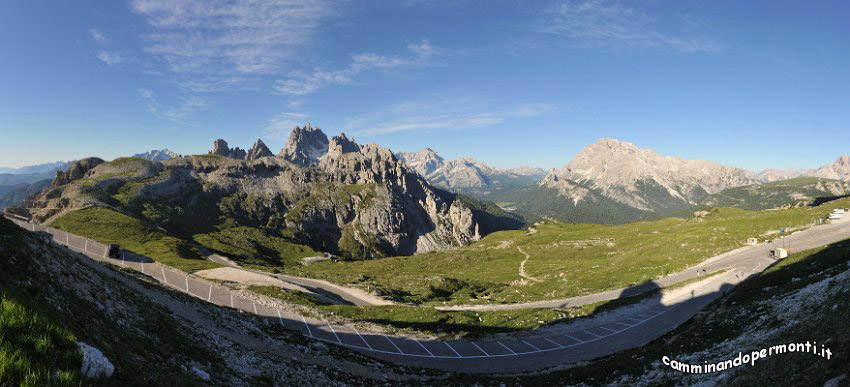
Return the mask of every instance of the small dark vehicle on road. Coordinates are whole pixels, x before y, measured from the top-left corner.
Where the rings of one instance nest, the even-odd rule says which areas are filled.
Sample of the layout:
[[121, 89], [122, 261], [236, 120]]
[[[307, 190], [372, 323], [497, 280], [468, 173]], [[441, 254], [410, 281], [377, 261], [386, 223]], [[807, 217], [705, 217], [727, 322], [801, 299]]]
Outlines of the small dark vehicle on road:
[[119, 245], [115, 244], [109, 244], [107, 250], [107, 256], [110, 258], [114, 258], [116, 259], [120, 257], [121, 250]]

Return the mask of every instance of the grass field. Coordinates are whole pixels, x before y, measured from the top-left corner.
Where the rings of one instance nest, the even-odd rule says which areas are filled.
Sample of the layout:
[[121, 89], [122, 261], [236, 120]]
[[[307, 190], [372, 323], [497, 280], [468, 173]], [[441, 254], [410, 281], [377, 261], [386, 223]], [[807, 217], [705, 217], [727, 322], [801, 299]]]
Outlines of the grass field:
[[103, 243], [116, 243], [131, 251], [151, 258], [167, 265], [189, 272], [219, 267], [220, 265], [204, 259], [198, 251], [191, 244], [145, 225], [136, 219], [106, 208], [90, 208], [74, 211], [62, 216], [49, 226], [63, 230]]
[[248, 268], [273, 272], [281, 272], [291, 266], [299, 264], [302, 258], [320, 255], [323, 253], [317, 252], [306, 246], [294, 243], [283, 238], [267, 235], [257, 229], [248, 227], [235, 227], [204, 234], [196, 234], [193, 238], [195, 242], [224, 255], [244, 267]]
[[[460, 336], [473, 337], [488, 334], [536, 329], [545, 325], [560, 323], [637, 303], [647, 298], [658, 295], [662, 289], [658, 289], [635, 296], [608, 301], [603, 301], [571, 308], [549, 308], [494, 311], [442, 311], [429, 306], [411, 306], [399, 305], [362, 307], [341, 305], [330, 305], [306, 294], [268, 286], [254, 286], [249, 289], [260, 294], [297, 304], [311, 307], [323, 314], [343, 317], [350, 320], [380, 324], [395, 330], [423, 332], [440, 336], [456, 337]], [[663, 288], [665, 290], [675, 289], [723, 273], [718, 271], [702, 277], [680, 282]]]
[[5, 294], [0, 294], [0, 385], [7, 386], [15, 385], [44, 386], [48, 385], [69, 386], [80, 385], [82, 381], [79, 370], [83, 358], [77, 349], [75, 336], [69, 331]]
[[[823, 218], [834, 208], [850, 206], [850, 199], [841, 199], [820, 206], [757, 212], [725, 208], [712, 210], [708, 216], [685, 219], [675, 218], [613, 226], [584, 224], [547, 223], [534, 227], [534, 232], [515, 231], [497, 232], [470, 246], [453, 250], [357, 262], [323, 262], [308, 266], [292, 268], [295, 274], [363, 288], [400, 302], [426, 305], [504, 303], [525, 302], [578, 296], [643, 283], [680, 270], [713, 256], [743, 246], [747, 237], [757, 237], [762, 240], [778, 237], [778, 229], [784, 227], [793, 229], [806, 227]], [[523, 279], [519, 274], [519, 266], [524, 259], [526, 275], [535, 280]]]
[[[794, 302], [793, 297], [808, 286], [847, 271], [850, 264], [850, 239], [825, 247], [797, 253], [766, 270], [760, 275], [744, 282], [729, 294], [711, 304], [687, 323], [642, 347], [622, 352], [591, 362], [551, 373], [519, 377], [512, 380], [519, 385], [692, 385], [696, 384], [728, 386], [751, 385], [796, 385], [805, 386], [846, 385], [850, 367], [850, 333], [847, 329], [847, 316], [850, 311], [847, 282], [833, 281], [820, 291], [829, 293], [826, 302], [813, 302], [803, 307], [803, 315], [789, 320], [781, 315], [785, 302]], [[801, 353], [775, 355], [749, 366], [701, 376], [674, 371], [660, 364], [662, 356], [678, 359], [691, 357], [692, 364], [712, 363], [734, 358], [740, 350], [745, 353], [779, 344], [809, 341], [824, 343], [834, 352], [829, 361], [817, 355]], [[442, 383], [449, 384], [478, 383], [484, 385], [502, 382], [505, 378], [460, 375]], [[825, 383], [842, 376], [843, 380], [833, 384]]]

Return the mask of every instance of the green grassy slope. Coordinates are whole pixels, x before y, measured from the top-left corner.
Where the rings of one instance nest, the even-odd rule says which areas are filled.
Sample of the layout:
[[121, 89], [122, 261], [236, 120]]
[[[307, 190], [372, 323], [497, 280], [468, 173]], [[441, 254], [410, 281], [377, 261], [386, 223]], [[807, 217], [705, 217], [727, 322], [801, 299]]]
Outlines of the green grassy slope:
[[250, 289], [254, 292], [296, 304], [308, 306], [329, 318], [342, 317], [354, 321], [370, 322], [388, 327], [392, 330], [403, 330], [420, 332], [447, 337], [474, 337], [488, 334], [532, 330], [543, 326], [566, 322], [640, 302], [646, 298], [658, 296], [662, 289], [674, 289], [724, 272], [718, 271], [702, 277], [685, 281], [635, 296], [608, 301], [602, 301], [577, 307], [528, 309], [493, 311], [444, 311], [428, 306], [415, 306], [397, 305], [360, 307], [344, 305], [328, 305], [309, 295], [274, 287], [255, 286]]
[[[813, 177], [800, 177], [787, 180], [758, 185], [731, 188], [710, 196], [703, 200], [704, 205], [719, 207], [733, 207], [751, 210], [758, 210], [774, 208], [785, 206], [797, 206], [808, 205], [813, 202], [821, 203], [834, 198], [850, 193], [850, 183], [835, 180]], [[830, 187], [834, 191], [829, 191]]]
[[589, 200], [584, 200], [577, 205], [570, 199], [560, 195], [556, 189], [534, 186], [518, 187], [476, 196], [483, 200], [510, 203], [516, 210], [515, 212], [531, 223], [543, 219], [552, 219], [565, 222], [607, 224], [620, 224], [642, 220], [655, 219], [659, 216], [649, 212], [639, 210], [598, 195]]
[[59, 218], [51, 224], [52, 227], [92, 239], [102, 243], [116, 243], [133, 252], [147, 256], [170, 266], [189, 272], [211, 268], [220, 266], [204, 259], [197, 250], [191, 244], [144, 224], [139, 220], [106, 208], [89, 208], [71, 212]]
[[[759, 276], [745, 282], [730, 293], [715, 301], [690, 321], [643, 347], [619, 353], [563, 371], [513, 379], [517, 383], [531, 385], [572, 385], [576, 384], [605, 385], [692, 385], [696, 384], [729, 386], [746, 385], [773, 385], [824, 386], [828, 380], [841, 380], [833, 385], [846, 385], [850, 377], [850, 333], [847, 327], [847, 317], [850, 312], [850, 284], [847, 280], [850, 268], [850, 239], [825, 247], [795, 254], [767, 270]], [[790, 353], [778, 354], [735, 369], [704, 375], [690, 375], [673, 370], [661, 364], [662, 356], [688, 361], [692, 364], [714, 363], [735, 358], [739, 351], [747, 353], [780, 344], [808, 341], [826, 345], [833, 352], [830, 360], [810, 353]], [[498, 383], [501, 378], [478, 377], [459, 376], [450, 382], [456, 383]]]
[[[850, 199], [843, 199], [820, 206], [773, 211], [754, 212], [735, 209], [714, 209], [708, 217], [684, 219], [674, 218], [614, 226], [582, 224], [547, 223], [535, 227], [536, 232], [509, 231], [497, 232], [470, 246], [454, 250], [360, 262], [324, 262], [294, 269], [294, 273], [360, 287], [385, 295], [400, 302], [434, 304], [498, 303], [524, 302], [578, 296], [641, 283], [677, 271], [720, 253], [743, 246], [747, 237], [773, 238], [780, 227], [804, 227], [826, 216], [833, 208], [850, 206]], [[525, 265], [526, 273], [540, 282], [523, 281], [518, 272], [520, 264], [525, 258], [520, 249], [530, 256]]]
[[214, 365], [220, 365], [218, 356], [200, 345], [179, 330], [180, 324], [166, 311], [112, 279], [91, 271], [61, 248], [41, 242], [5, 219], [0, 218], [0, 296], [0, 386], [25, 385], [39, 386], [56, 385], [78, 386], [93, 384], [78, 374], [81, 358], [76, 349], [76, 339], [94, 346], [103, 352], [115, 366], [115, 374], [107, 381], [95, 381], [95, 385], [137, 386], [150, 385], [200, 385], [199, 380], [188, 375], [180, 366], [190, 359]]
[[70, 386], [83, 384], [83, 379], [79, 373], [82, 358], [77, 349], [76, 338], [71, 332], [52, 320], [43, 316], [14, 297], [0, 293], [0, 385], [8, 386], [15, 385], [44, 386], [49, 385]]

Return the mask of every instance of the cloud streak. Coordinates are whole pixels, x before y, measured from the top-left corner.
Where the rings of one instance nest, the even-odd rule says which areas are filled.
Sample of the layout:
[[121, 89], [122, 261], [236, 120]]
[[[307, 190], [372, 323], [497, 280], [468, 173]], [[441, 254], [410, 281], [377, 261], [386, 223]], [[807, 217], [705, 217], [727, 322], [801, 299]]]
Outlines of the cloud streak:
[[180, 122], [196, 111], [209, 109], [213, 105], [208, 100], [197, 96], [189, 96], [182, 99], [181, 104], [176, 107], [169, 108], [165, 108], [160, 104], [152, 91], [147, 89], [142, 89], [139, 94], [145, 102], [147, 110], [156, 117], [167, 120]]
[[274, 88], [275, 94], [298, 96], [309, 94], [329, 85], [334, 84], [352, 84], [357, 75], [365, 71], [372, 70], [385, 71], [429, 65], [433, 56], [444, 54], [445, 50], [435, 47], [428, 40], [424, 40], [419, 43], [408, 44], [407, 49], [412, 55], [404, 57], [394, 56], [386, 56], [368, 52], [353, 55], [350, 64], [343, 69], [339, 70], [326, 71], [317, 69], [312, 72], [294, 71], [289, 73], [287, 78], [276, 81]]
[[131, 5], [134, 12], [143, 16], [155, 31], [144, 35], [145, 51], [162, 61], [172, 73], [178, 75], [177, 84], [190, 91], [212, 91], [230, 88], [250, 80], [252, 76], [273, 73], [279, 70], [283, 63], [295, 57], [297, 49], [312, 37], [322, 19], [330, 14], [329, 7], [324, 0], [255, 0], [244, 2], [225, 0], [188, 0], [179, 2], [167, 0], [134, 0]]
[[627, 49], [642, 48], [669, 49], [685, 53], [719, 51], [724, 47], [713, 39], [702, 37], [684, 37], [658, 30], [652, 18], [634, 8], [627, 7], [618, 1], [608, 0], [587, 0], [585, 1], [564, 1], [549, 10], [546, 17], [535, 26], [535, 31], [549, 35], [568, 38], [578, 44], [590, 47], [610, 49]]
[[108, 42], [109, 39], [100, 31], [97, 29], [91, 28], [89, 32], [92, 38], [96, 42], [100, 44], [104, 44]]
[[296, 126], [303, 126], [307, 121], [308, 116], [306, 113], [296, 112], [281, 112], [269, 119], [265, 128], [263, 129], [264, 137], [270, 139], [278, 141], [287, 142], [292, 129]]
[[555, 109], [554, 104], [544, 103], [532, 103], [507, 106], [496, 106], [478, 98], [468, 97], [453, 97], [447, 98], [418, 100], [404, 102], [390, 106], [380, 111], [353, 119], [348, 123], [347, 127], [360, 135], [376, 135], [415, 131], [464, 130], [501, 124], [511, 119], [533, 117], [545, 114]]
[[108, 65], [114, 65], [122, 62], [123, 58], [117, 53], [114, 53], [101, 50], [98, 54], [97, 58]]

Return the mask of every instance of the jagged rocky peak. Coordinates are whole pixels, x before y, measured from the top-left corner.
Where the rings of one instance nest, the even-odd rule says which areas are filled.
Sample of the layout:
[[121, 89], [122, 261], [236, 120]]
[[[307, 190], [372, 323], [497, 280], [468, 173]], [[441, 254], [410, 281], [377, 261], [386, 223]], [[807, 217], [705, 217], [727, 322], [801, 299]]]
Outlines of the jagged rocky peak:
[[246, 159], [247, 154], [246, 151], [238, 147], [231, 149], [226, 141], [222, 139], [216, 139], [213, 144], [213, 149], [208, 153], [211, 154], [220, 155], [226, 157], [242, 160]]
[[76, 161], [70, 165], [67, 171], [57, 171], [56, 176], [51, 183], [50, 187], [54, 188], [65, 185], [71, 182], [84, 177], [92, 169], [104, 162], [102, 159], [95, 157], [89, 157]]
[[329, 143], [327, 152], [330, 154], [342, 154], [360, 151], [360, 147], [353, 139], [349, 139], [343, 132], [338, 135], [333, 137]]
[[282, 149], [278, 155], [286, 160], [302, 166], [306, 166], [317, 163], [320, 158], [328, 151], [329, 142], [327, 137], [318, 126], [314, 128], [308, 123], [303, 127], [296, 126], [291, 133], [286, 146]]
[[246, 158], [248, 160], [255, 160], [264, 157], [270, 157], [274, 156], [267, 146], [263, 143], [261, 139], [258, 139], [248, 152]]

